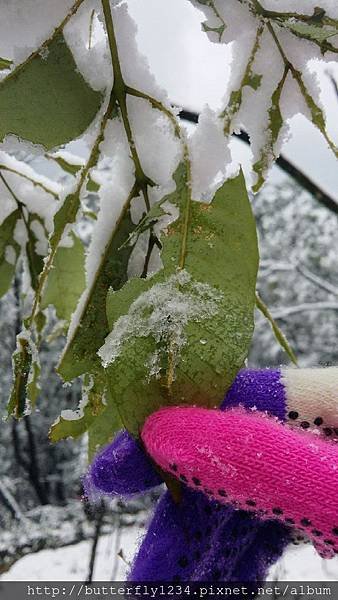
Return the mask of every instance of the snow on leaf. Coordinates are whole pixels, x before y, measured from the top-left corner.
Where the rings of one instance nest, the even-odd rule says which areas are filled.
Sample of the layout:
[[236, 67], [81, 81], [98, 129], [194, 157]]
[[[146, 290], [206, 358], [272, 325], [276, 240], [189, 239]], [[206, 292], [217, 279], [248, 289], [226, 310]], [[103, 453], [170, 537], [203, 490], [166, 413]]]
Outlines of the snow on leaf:
[[13, 384], [8, 405], [8, 414], [20, 418], [30, 413], [36, 402], [40, 389], [39, 384], [40, 366], [37, 348], [28, 332], [24, 330], [17, 336], [17, 348], [13, 355]]
[[[98, 361], [96, 354], [108, 331], [108, 326], [106, 314], [106, 297], [109, 287], [113, 286], [116, 290], [123, 285], [127, 279], [127, 266], [133, 246], [120, 247], [128, 238], [135, 227], [131, 220], [130, 213], [130, 203], [134, 195], [133, 190], [125, 200], [125, 204], [118, 220], [118, 226], [113, 227], [107, 240], [95, 272], [91, 281], [87, 282], [87, 287], [79, 304], [79, 315], [72, 331], [67, 345], [59, 366], [58, 371], [65, 380], [70, 380], [86, 371], [92, 373], [96, 370]], [[101, 219], [96, 222], [96, 228], [100, 232]]]
[[62, 35], [57, 35], [49, 47], [47, 56], [36, 55], [16, 72], [14, 71], [0, 82], [0, 111], [2, 115], [0, 126], [0, 140], [4, 139], [6, 135], [13, 134], [21, 138], [43, 146], [47, 149], [69, 142], [83, 133], [94, 119], [100, 108], [102, 97], [100, 93], [91, 89], [77, 69], [72, 55]]
[[[311, 60], [337, 60], [338, 46], [338, 26], [337, 13], [328, 2], [322, 1], [321, 6], [303, 5], [303, 10], [297, 5], [297, 12], [290, 12], [290, 1], [279, 2], [277, 11], [274, 2], [265, 1], [263, 6], [259, 1], [233, 0], [215, 3], [207, 1], [191, 0], [193, 4], [202, 10], [208, 19], [204, 27], [211, 41], [229, 44], [233, 58], [231, 75], [224, 101], [225, 107], [220, 116], [224, 121], [224, 134], [228, 135], [243, 128], [248, 133], [253, 154], [253, 170], [256, 176], [253, 191], [258, 191], [264, 182], [271, 166], [278, 156], [288, 131], [288, 122], [293, 115], [301, 112], [317, 126], [334, 154], [338, 155], [338, 149], [327, 133], [325, 115], [316, 96], [315, 86], [306, 84]], [[219, 39], [215, 38], [214, 32], [221, 19], [227, 25]], [[289, 74], [296, 82], [296, 102], [294, 94], [288, 94], [289, 84]]]
[[120, 317], [114, 325], [113, 329], [98, 352], [104, 367], [115, 361], [123, 349], [124, 343], [136, 337], [147, 337], [152, 336], [157, 344], [160, 344], [160, 350], [146, 359], [150, 366], [149, 377], [159, 377], [163, 354], [173, 352], [175, 364], [179, 359], [180, 351], [187, 341], [184, 332], [189, 320], [198, 322], [217, 314], [222, 295], [217, 289], [210, 286], [192, 281], [189, 273], [183, 269], [172, 275], [163, 282], [155, 284], [147, 291], [138, 296], [136, 300], [132, 303], [127, 314]]
[[89, 459], [90, 461], [98, 449], [109, 442], [113, 438], [116, 431], [121, 427], [121, 423], [117, 413], [116, 409], [111, 401], [107, 402], [108, 390], [104, 371], [102, 369], [93, 376], [85, 375], [82, 388], [82, 398], [76, 410], [66, 410], [62, 411], [61, 416], [52, 425], [49, 433], [49, 437], [52, 442], [56, 442], [71, 437], [76, 439], [88, 431], [88, 449]]
[[182, 162], [175, 173], [176, 190], [165, 199], [180, 210], [180, 217], [166, 229], [161, 238], [163, 269], [148, 279], [131, 279], [119, 292], [110, 291], [107, 300], [107, 314], [112, 332], [99, 352], [105, 364], [112, 360], [106, 368], [112, 401], [117, 407], [124, 425], [136, 435], [146, 416], [162, 405], [171, 404], [199, 404], [214, 407], [221, 402], [224, 392], [245, 360], [253, 329], [253, 315], [258, 254], [255, 226], [242, 175], [225, 183], [216, 194], [211, 205], [191, 201], [187, 165]]

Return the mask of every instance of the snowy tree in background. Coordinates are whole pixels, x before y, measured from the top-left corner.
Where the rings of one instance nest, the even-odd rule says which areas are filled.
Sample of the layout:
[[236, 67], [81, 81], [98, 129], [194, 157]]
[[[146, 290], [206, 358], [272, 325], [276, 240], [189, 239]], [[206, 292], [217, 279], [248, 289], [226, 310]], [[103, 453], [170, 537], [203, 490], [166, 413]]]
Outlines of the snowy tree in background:
[[[336, 157], [338, 151], [327, 129], [316, 74], [316, 62], [337, 62], [338, 9], [333, 0], [282, 0], [196, 0], [192, 3], [205, 13], [204, 30], [212, 42], [232, 45], [231, 75], [220, 112], [205, 108], [193, 133], [189, 137], [165, 91], [158, 86], [135, 42], [136, 27], [129, 14], [127, 3], [104, 0], [83, 0], [0, 2], [1, 13], [0, 34], [0, 290], [3, 295], [18, 281], [21, 321], [18, 325], [8, 415], [26, 419], [36, 405], [41, 388], [41, 359], [50, 339], [67, 338], [55, 366], [62, 381], [69, 383], [81, 378], [82, 396], [77, 410], [64, 409], [49, 431], [52, 442], [88, 433], [90, 456], [123, 426], [136, 435], [148, 415], [161, 405], [190, 403], [217, 407], [248, 354], [254, 329], [255, 304], [269, 319], [281, 348], [295, 361], [293, 351], [256, 291], [258, 249], [255, 220], [251, 208], [248, 185], [232, 159], [229, 142], [232, 134], [243, 129], [249, 134], [252, 153], [253, 193], [261, 188], [288, 135], [291, 116], [301, 113], [315, 125]], [[272, 200], [260, 203], [261, 195], [254, 202], [264, 241], [264, 231], [303, 213], [299, 203], [273, 201], [273, 225], [271, 213]], [[272, 244], [265, 244], [260, 285], [265, 299], [273, 287], [278, 254]], [[294, 243], [293, 268], [318, 287], [319, 276], [305, 269], [316, 268], [310, 249], [304, 258]], [[308, 297], [305, 291], [293, 298], [307, 311]], [[296, 344], [306, 356], [309, 328], [302, 342]], [[270, 359], [270, 351], [264, 347], [264, 361]], [[325, 302], [319, 294], [315, 302]]]

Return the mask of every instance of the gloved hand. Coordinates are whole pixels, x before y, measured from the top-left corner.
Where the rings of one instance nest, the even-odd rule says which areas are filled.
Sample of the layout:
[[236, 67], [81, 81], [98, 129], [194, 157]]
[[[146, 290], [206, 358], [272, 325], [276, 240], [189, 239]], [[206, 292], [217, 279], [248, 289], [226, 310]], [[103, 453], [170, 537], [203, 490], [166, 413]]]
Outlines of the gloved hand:
[[[168, 491], [161, 498], [135, 560], [129, 577], [129, 581], [164, 580], [213, 580], [252, 581], [263, 580], [270, 565], [277, 560], [290, 539], [289, 528], [273, 520], [262, 521], [246, 511], [238, 510], [207, 498], [203, 492], [191, 490], [183, 484], [182, 501], [176, 505]], [[311, 391], [316, 387], [312, 376], [313, 370], [291, 370], [266, 369], [262, 370], [243, 370], [238, 374], [226, 396], [221, 409], [240, 404], [248, 409], [268, 412], [283, 421], [294, 407], [295, 393], [301, 389], [301, 416], [290, 420], [296, 424], [302, 422], [310, 412], [302, 398], [312, 398]], [[141, 493], [162, 482], [139, 443], [125, 432], [121, 432], [114, 441], [96, 457], [85, 481], [85, 487], [89, 496], [98, 493], [117, 494], [127, 497], [136, 493]], [[337, 420], [330, 418], [334, 413], [333, 391], [338, 388], [338, 369], [315, 370], [320, 381], [320, 396], [326, 409], [324, 427], [337, 425]], [[293, 372], [300, 373], [298, 385], [294, 385]], [[325, 388], [325, 372], [329, 383]]]
[[148, 453], [162, 469], [171, 473], [192, 488], [200, 490], [215, 500], [254, 512], [263, 520], [276, 518], [283, 523], [304, 531], [313, 542], [321, 556], [329, 558], [338, 553], [338, 445], [300, 431], [294, 431], [266, 415], [245, 411], [240, 408], [229, 409], [225, 412], [194, 407], [162, 408], [147, 418], [141, 436]]
[[[170, 582], [189, 581], [263, 581], [268, 568], [279, 558], [290, 539], [289, 529], [273, 521], [263, 522], [246, 511], [235, 509], [208, 498], [204, 493], [190, 489], [183, 483], [180, 503], [176, 503], [168, 490], [164, 492], [158, 503], [128, 576], [129, 582], [150, 581], [166, 581]], [[161, 484], [162, 480], [139, 443], [125, 431], [118, 434], [114, 441], [95, 458], [84, 483], [87, 496], [94, 499], [98, 494], [119, 495], [127, 498], [143, 492]]]

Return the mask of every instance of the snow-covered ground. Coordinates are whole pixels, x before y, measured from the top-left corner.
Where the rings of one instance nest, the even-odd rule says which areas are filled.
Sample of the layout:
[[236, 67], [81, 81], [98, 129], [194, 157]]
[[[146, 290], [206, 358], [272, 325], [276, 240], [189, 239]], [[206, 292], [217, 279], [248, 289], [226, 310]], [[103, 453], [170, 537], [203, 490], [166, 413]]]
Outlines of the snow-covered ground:
[[[0, 579], [4, 581], [86, 581], [91, 545], [90, 540], [55, 550], [45, 550], [25, 557], [19, 561], [5, 574]], [[94, 581], [120, 581], [124, 580], [127, 568], [127, 564], [131, 559], [144, 531], [138, 527], [128, 527], [121, 530], [120, 534], [114, 532], [110, 535], [103, 536], [99, 541], [94, 573]], [[325, 561], [318, 556], [311, 545], [301, 547], [290, 548], [285, 555], [270, 571], [269, 579], [287, 581], [338, 581], [338, 557], [329, 561]], [[119, 557], [122, 551], [123, 558]]]

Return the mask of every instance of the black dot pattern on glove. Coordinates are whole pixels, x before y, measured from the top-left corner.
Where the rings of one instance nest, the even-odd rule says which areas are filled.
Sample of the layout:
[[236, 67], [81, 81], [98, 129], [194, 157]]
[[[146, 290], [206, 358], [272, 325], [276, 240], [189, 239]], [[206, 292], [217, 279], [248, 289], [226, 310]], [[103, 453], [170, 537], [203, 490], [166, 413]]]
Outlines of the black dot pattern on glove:
[[311, 531], [313, 535], [316, 535], [314, 536], [319, 537], [323, 535], [324, 534], [320, 531], [316, 529], [312, 529]]
[[178, 565], [183, 568], [186, 568], [188, 566], [189, 562], [187, 557], [185, 556], [181, 556], [178, 560]]
[[294, 420], [298, 419], [299, 415], [300, 414], [296, 411], [290, 411], [288, 414], [289, 419]]
[[302, 421], [300, 424], [300, 426], [304, 429], [308, 429], [310, 427], [310, 423], [307, 421]]
[[323, 418], [319, 416], [320, 417], [316, 417], [314, 420], [314, 424], [317, 426], [319, 426], [323, 424]]
[[[296, 535], [293, 541], [295, 545], [308, 540], [301, 532], [306, 530], [315, 537], [319, 538], [325, 535], [320, 530], [312, 528], [313, 524], [307, 517], [303, 516], [297, 524], [293, 518], [284, 516], [283, 508], [277, 507], [267, 510], [261, 508], [257, 508], [257, 502], [251, 498], [236, 500], [232, 497], [228, 497], [228, 493], [223, 488], [214, 490], [204, 487], [203, 482], [197, 475], [189, 475], [189, 479], [186, 475], [177, 473], [178, 468], [176, 464], [172, 463], [169, 468], [175, 472], [181, 481], [188, 484], [192, 484], [202, 490], [215, 501], [218, 495], [220, 501], [216, 502], [214, 507], [215, 512], [221, 508], [224, 502], [228, 502], [236, 511], [243, 512], [249, 508], [251, 513], [258, 517], [271, 519], [271, 513], [277, 517], [287, 525], [296, 528]], [[337, 541], [326, 538], [314, 545], [317, 545], [322, 556], [325, 556], [325, 545], [328, 552], [338, 554]], [[178, 561], [178, 566], [184, 570], [189, 564], [187, 556], [181, 556]], [[197, 530], [192, 536], [198, 543], [202, 543], [204, 538], [201, 531]], [[213, 533], [214, 526], [208, 526], [203, 533], [208, 537]], [[213, 511], [212, 507], [206, 506], [205, 511], [206, 515], [211, 515]], [[308, 421], [302, 421], [301, 426], [305, 429], [311, 426]], [[333, 536], [338, 536], [338, 525], [332, 529]], [[212, 550], [210, 545], [205, 547], [205, 551]], [[218, 522], [218, 517], [216, 517], [217, 523], [213, 523], [216, 526]], [[236, 531], [231, 532], [236, 536]], [[324, 555], [322, 553], [324, 547]], [[215, 575], [214, 579], [218, 579]]]
[[323, 428], [323, 432], [324, 432], [326, 436], [331, 436], [333, 432], [333, 430], [329, 427], [325, 427]]

